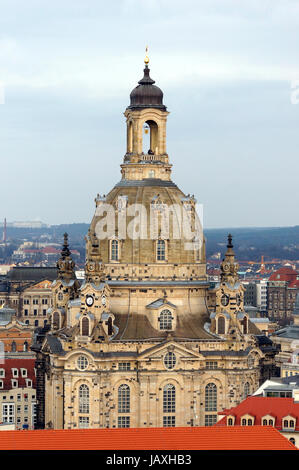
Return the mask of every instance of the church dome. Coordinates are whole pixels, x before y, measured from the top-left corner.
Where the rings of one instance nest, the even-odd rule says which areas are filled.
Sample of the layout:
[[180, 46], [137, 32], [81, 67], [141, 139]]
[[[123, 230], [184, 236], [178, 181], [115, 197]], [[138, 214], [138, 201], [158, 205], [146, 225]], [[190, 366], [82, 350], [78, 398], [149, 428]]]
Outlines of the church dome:
[[161, 89], [155, 85], [154, 86], [155, 81], [151, 79], [149, 74], [150, 70], [146, 64], [144, 71], [144, 77], [138, 82], [138, 86], [133, 89], [130, 95], [130, 104], [129, 109], [133, 109], [156, 108], [166, 110], [166, 108], [163, 103], [163, 93]]

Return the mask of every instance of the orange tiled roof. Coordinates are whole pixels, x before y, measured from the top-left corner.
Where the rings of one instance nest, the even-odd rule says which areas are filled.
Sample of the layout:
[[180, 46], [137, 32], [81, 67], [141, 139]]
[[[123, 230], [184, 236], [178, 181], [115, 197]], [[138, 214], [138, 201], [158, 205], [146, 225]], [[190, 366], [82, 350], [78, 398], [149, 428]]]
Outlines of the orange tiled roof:
[[275, 420], [275, 428], [279, 430], [283, 428], [282, 423], [285, 416], [292, 416], [296, 421], [296, 426], [295, 428], [298, 433], [299, 429], [299, 403], [295, 402], [293, 398], [275, 397], [251, 396], [242, 401], [240, 404], [233, 408], [224, 410], [218, 413], [220, 415], [224, 415], [224, 417], [216, 423], [216, 426], [220, 426], [226, 423], [227, 416], [235, 416], [235, 421], [236, 425], [240, 425], [242, 416], [247, 414], [253, 416], [255, 419], [254, 424], [261, 425], [263, 417], [270, 414]]
[[292, 444], [274, 428], [270, 426], [234, 427], [212, 427], [169, 428], [89, 429], [67, 430], [6, 431], [1, 431], [0, 450], [297, 450]]

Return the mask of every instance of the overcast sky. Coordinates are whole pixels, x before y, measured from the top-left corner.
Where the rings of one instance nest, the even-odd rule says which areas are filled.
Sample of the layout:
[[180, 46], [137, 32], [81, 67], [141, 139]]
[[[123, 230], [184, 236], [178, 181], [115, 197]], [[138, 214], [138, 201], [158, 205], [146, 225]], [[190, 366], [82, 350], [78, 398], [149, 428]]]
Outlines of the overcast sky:
[[169, 156], [173, 166], [172, 180], [186, 193], [194, 193], [198, 201], [204, 205], [204, 227], [278, 226], [298, 225], [299, 181], [299, 104], [291, 103], [292, 81], [299, 88], [299, 0], [94, 0], [1, 0], [0, 23], [0, 81], [4, 87], [5, 102], [0, 107], [0, 156], [1, 160], [0, 219], [6, 217], [8, 221], [38, 219], [50, 224], [80, 222], [90, 222], [94, 211], [94, 198], [97, 193], [106, 194], [120, 179], [120, 166], [126, 147], [126, 128], [123, 113], [129, 102], [129, 94], [142, 76], [145, 45], [149, 45], [151, 76], [164, 91], [164, 102], [169, 110], [167, 143]]

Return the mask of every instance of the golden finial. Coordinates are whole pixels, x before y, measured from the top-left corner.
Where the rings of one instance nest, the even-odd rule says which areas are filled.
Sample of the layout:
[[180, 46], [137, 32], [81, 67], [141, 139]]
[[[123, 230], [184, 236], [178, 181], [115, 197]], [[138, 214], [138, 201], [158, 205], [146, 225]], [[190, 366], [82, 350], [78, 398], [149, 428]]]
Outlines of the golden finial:
[[144, 62], [147, 66], [149, 62], [149, 58], [147, 54], [148, 54], [148, 46], [146, 46], [145, 53], [146, 51], [146, 55], [144, 61]]

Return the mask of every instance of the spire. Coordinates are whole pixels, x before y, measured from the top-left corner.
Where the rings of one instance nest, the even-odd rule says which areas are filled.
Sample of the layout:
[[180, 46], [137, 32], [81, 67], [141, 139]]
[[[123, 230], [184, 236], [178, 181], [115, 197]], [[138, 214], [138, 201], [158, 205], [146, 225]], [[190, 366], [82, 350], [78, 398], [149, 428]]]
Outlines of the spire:
[[68, 235], [66, 232], [64, 235], [64, 240], [61, 252], [61, 255], [57, 263], [58, 273], [58, 278], [66, 280], [75, 279], [76, 279], [75, 273], [74, 270], [75, 264], [73, 260], [72, 261], [71, 253], [69, 249], [68, 239]]
[[146, 55], [144, 61], [145, 65], [147, 66], [149, 62], [148, 51], [148, 46], [146, 46], [146, 51], [145, 49]]
[[61, 251], [61, 255], [62, 259], [66, 259], [65, 258], [70, 256], [71, 254], [70, 249], [69, 251], [68, 238], [68, 234], [66, 233], [64, 233], [64, 241], [63, 246]]
[[233, 285], [239, 281], [238, 272], [239, 266], [235, 259], [235, 254], [233, 250], [232, 235], [228, 234], [227, 250], [224, 258], [221, 264], [221, 282], [226, 282]]
[[228, 234], [228, 241], [227, 248], [233, 248], [232, 239], [232, 235], [230, 234]]

